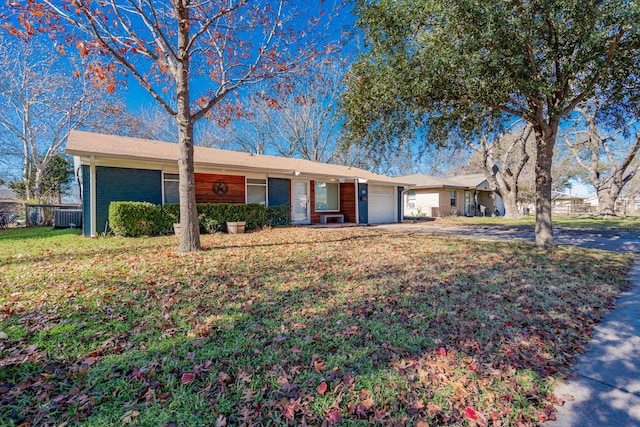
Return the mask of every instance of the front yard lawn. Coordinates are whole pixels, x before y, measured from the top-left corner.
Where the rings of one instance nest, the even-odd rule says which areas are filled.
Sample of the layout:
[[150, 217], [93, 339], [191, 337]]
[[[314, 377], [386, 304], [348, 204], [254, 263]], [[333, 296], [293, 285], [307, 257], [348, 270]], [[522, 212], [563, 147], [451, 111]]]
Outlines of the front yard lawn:
[[60, 425], [65, 423], [95, 426], [126, 425], [158, 426], [291, 425], [535, 425], [553, 416], [553, 386], [591, 337], [593, 326], [612, 305], [617, 294], [627, 286], [625, 278], [632, 261], [631, 255], [564, 247], [548, 252], [526, 244], [458, 240], [438, 237], [383, 234], [367, 229], [327, 229], [282, 228], [241, 235], [203, 235], [204, 252], [183, 255], [176, 253], [176, 237], [87, 239], [67, 231], [20, 236], [20, 229], [0, 234], [0, 331], [9, 337], [0, 341], [0, 425]]

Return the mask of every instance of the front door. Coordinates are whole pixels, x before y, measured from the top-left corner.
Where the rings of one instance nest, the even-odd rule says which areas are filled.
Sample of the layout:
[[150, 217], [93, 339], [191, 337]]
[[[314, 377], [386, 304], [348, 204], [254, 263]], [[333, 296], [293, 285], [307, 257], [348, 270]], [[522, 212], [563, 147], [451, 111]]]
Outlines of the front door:
[[301, 180], [293, 180], [292, 185], [293, 189], [292, 193], [292, 223], [299, 224], [306, 224], [310, 223], [309, 216], [309, 182]]
[[466, 191], [465, 194], [465, 215], [468, 216], [474, 216], [475, 214], [475, 205], [473, 196], [471, 192]]

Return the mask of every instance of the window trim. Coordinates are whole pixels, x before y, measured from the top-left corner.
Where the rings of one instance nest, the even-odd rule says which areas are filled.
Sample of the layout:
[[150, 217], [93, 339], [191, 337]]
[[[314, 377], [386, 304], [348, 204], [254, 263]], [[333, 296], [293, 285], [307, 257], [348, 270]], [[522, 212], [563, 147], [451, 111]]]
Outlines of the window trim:
[[[179, 200], [179, 174], [177, 173], [168, 172], [162, 171], [162, 204], [164, 205], [168, 203], [180, 203]], [[167, 202], [166, 197], [166, 182], [174, 182], [178, 183], [178, 201], [176, 202]], [[167, 178], [167, 175], [176, 176], [176, 178]]]
[[407, 207], [412, 208], [416, 206], [416, 192], [415, 190], [411, 190], [407, 192]]
[[[314, 200], [313, 207], [315, 212], [329, 213], [330, 212], [340, 212], [340, 185], [338, 182], [324, 181], [314, 181]], [[317, 193], [318, 195], [317, 186], [320, 184], [328, 184], [335, 185], [337, 189], [336, 196], [337, 200], [337, 209], [318, 209], [318, 198]]]
[[[265, 195], [264, 203], [264, 207], [268, 207], [268, 178], [254, 178], [245, 176], [245, 204], [249, 204], [248, 198], [249, 196], [248, 192], [250, 186], [255, 187], [259, 187], [264, 188], [264, 197]], [[264, 181], [264, 184], [260, 183], [256, 183], [254, 182], [250, 183], [249, 180], [259, 180]]]

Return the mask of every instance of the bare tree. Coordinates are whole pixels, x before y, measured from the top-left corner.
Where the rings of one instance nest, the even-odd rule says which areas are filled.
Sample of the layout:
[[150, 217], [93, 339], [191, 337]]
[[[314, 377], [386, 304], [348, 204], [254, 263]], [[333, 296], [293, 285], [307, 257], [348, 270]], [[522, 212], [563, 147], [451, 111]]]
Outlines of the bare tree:
[[104, 90], [93, 86], [70, 60], [55, 53], [52, 47], [40, 42], [26, 43], [17, 39], [0, 40], [0, 103], [4, 106], [0, 111], [0, 139], [3, 153], [17, 163], [21, 163], [22, 176], [26, 199], [44, 200], [46, 195], [43, 184], [45, 170], [60, 152], [66, 142], [69, 131], [81, 127], [98, 129], [116, 108], [122, 113], [122, 108], [105, 101]]
[[336, 112], [337, 103], [341, 92], [341, 82], [344, 76], [344, 71], [338, 64], [323, 64], [309, 68], [306, 73], [296, 76], [293, 88], [282, 96], [270, 96], [265, 88], [255, 96], [247, 100], [248, 105], [245, 109], [251, 112], [231, 126], [230, 136], [233, 144], [241, 150], [258, 154], [272, 153], [286, 157], [297, 157], [319, 162], [329, 163], [334, 161], [334, 156], [341, 118]]
[[571, 150], [577, 163], [588, 173], [588, 178], [595, 189], [598, 197], [598, 203], [597, 214], [603, 216], [616, 216], [615, 209], [616, 201], [625, 185], [631, 181], [640, 169], [640, 162], [633, 162], [640, 148], [640, 133], [635, 134], [635, 138], [630, 136], [630, 131], [637, 124], [637, 119], [630, 120], [625, 125], [606, 134], [598, 125], [599, 101], [594, 100], [587, 103], [583, 103], [575, 109], [581, 116], [581, 122], [562, 135], [565, 143]]
[[[227, 96], [241, 87], [290, 73], [302, 67], [305, 61], [315, 53], [315, 46], [310, 39], [310, 34], [317, 34], [294, 20], [293, 5], [285, 0], [266, 0], [259, 2], [244, 0], [214, 0], [203, 2], [188, 0], [160, 1], [107, 0], [99, 2], [84, 0], [42, 0], [38, 2], [16, 2], [10, 3], [20, 15], [21, 29], [8, 29], [23, 35], [35, 34], [38, 30], [61, 35], [65, 40], [73, 42], [80, 53], [95, 58], [91, 66], [98, 78], [107, 78], [115, 73], [117, 64], [129, 73], [177, 123], [179, 151], [178, 160], [181, 228], [179, 250], [185, 252], [200, 250], [200, 239], [195, 197], [194, 154], [194, 124], [215, 108], [220, 121], [234, 114], [233, 107], [222, 102]], [[317, 27], [320, 15], [329, 18], [316, 4], [309, 7], [317, 16], [303, 16], [304, 22]]]

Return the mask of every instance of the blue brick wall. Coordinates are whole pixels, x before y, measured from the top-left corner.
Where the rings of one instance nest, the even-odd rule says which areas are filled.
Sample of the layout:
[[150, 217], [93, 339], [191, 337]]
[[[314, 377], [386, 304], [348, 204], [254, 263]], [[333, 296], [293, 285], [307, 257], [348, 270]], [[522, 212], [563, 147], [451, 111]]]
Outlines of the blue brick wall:
[[358, 186], [358, 208], [359, 218], [358, 220], [360, 224], [368, 224], [368, 184], [364, 183], [360, 183]]
[[285, 178], [268, 178], [268, 206], [275, 207], [283, 205], [288, 206], [290, 205], [290, 180]]
[[[97, 166], [96, 171], [96, 230], [98, 234], [104, 232], [108, 219], [109, 204], [113, 201], [144, 201], [156, 204], [162, 204], [162, 176], [160, 170], [149, 170], [125, 168], [105, 167]], [[83, 213], [84, 217], [83, 232], [87, 236], [91, 235], [90, 192], [90, 167], [83, 164]]]

